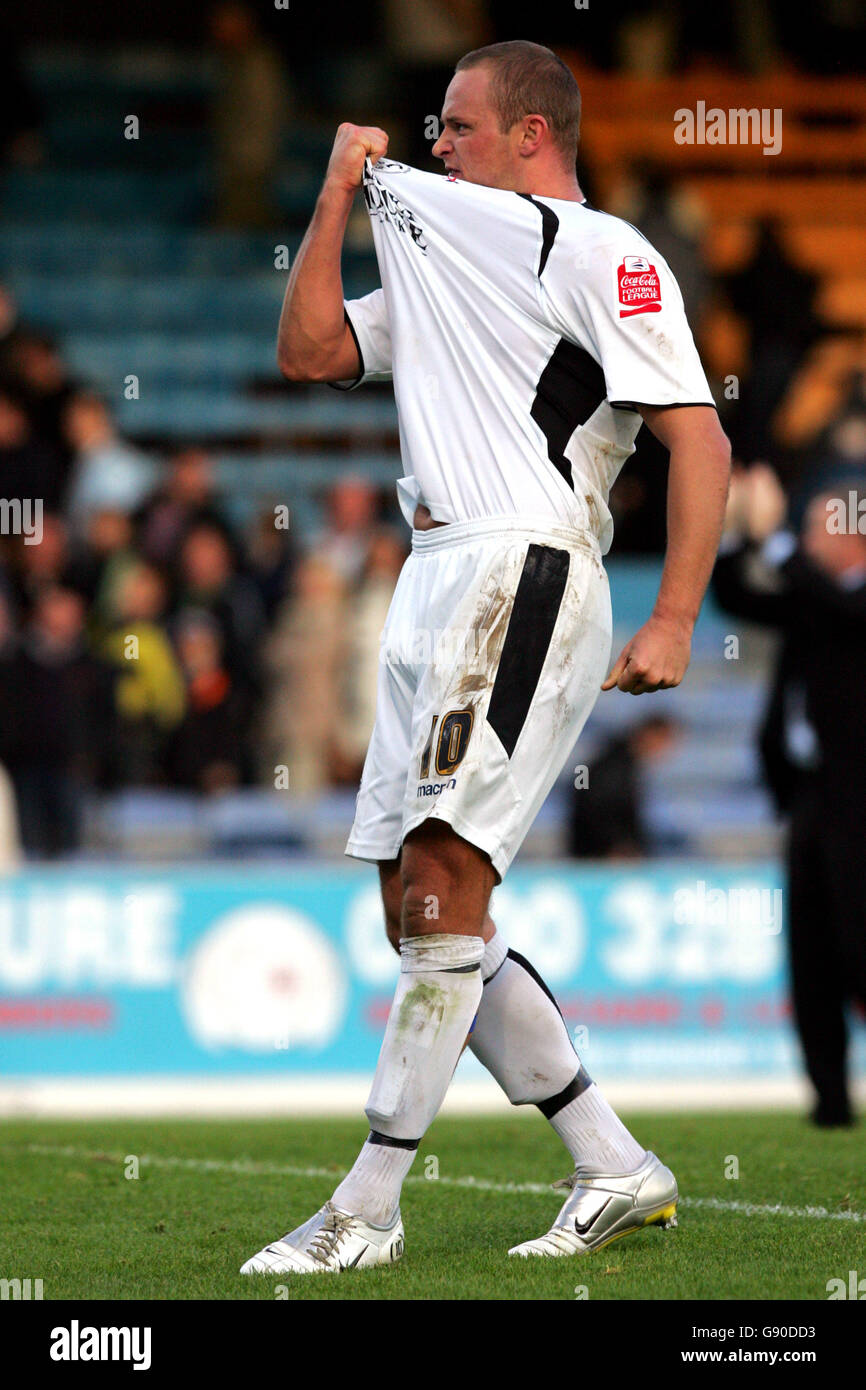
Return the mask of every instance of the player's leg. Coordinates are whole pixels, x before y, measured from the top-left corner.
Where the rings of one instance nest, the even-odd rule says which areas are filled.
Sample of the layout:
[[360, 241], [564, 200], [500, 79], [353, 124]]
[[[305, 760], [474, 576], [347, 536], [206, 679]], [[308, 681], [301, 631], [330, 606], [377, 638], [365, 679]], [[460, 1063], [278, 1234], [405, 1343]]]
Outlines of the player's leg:
[[[383, 635], [375, 721], [361, 782], [354, 821], [347, 851], [357, 857], [374, 861], [399, 862], [402, 833], [402, 811], [415, 684], [409, 664], [400, 656], [411, 640], [416, 602], [412, 559], [400, 574]], [[403, 1252], [403, 1230], [399, 1215], [389, 1223], [369, 1222], [340, 1210], [330, 1200], [306, 1223], [261, 1250], [241, 1268], [243, 1274], [268, 1274], [334, 1272], [344, 1268], [394, 1262]], [[415, 1154], [398, 1146], [382, 1147], [378, 1161], [391, 1168], [401, 1182]]]
[[[610, 656], [610, 611], [606, 577], [597, 557], [584, 547], [498, 537], [498, 553], [476, 566], [488, 582], [477, 598], [469, 586], [463, 605], [465, 629], [485, 633], [488, 639], [463, 649], [451, 672], [430, 674], [431, 691], [418, 690], [428, 720], [417, 728], [407, 796], [408, 825], [445, 820], [487, 851], [500, 877], [505, 872], [567, 758], [596, 699]], [[584, 1231], [573, 1247], [552, 1233], [519, 1249], [519, 1253], [563, 1254], [592, 1249], [650, 1219], [672, 1220], [678, 1190], [670, 1172], [632, 1137], [582, 1067], [551, 994], [529, 962], [511, 953], [496, 932], [487, 942], [481, 968], [486, 982], [470, 1044], [515, 1104], [537, 1104], [564, 1141], [584, 1182], [569, 1181], [572, 1192], [560, 1215], [574, 1233], [573, 1207], [579, 1207]], [[422, 797], [428, 775], [437, 784]], [[603, 1198], [598, 1195], [601, 1180], [608, 1184]]]
[[[441, 822], [420, 825], [404, 842], [400, 862], [400, 974], [366, 1110], [372, 1129], [354, 1166], [332, 1196], [333, 1205], [378, 1225], [389, 1226], [398, 1214], [401, 1188], [421, 1139], [439, 1110], [473, 1022], [481, 996], [480, 961], [484, 951], [483, 931], [495, 875], [487, 857]], [[397, 888], [392, 874], [388, 877], [393, 911], [396, 906]]]
[[498, 933], [488, 945], [482, 967], [494, 970], [483, 989], [483, 997], [470, 1045], [515, 1105], [535, 1104], [565, 1144], [576, 1167], [571, 1177], [556, 1185], [570, 1190], [552, 1228], [542, 1236], [514, 1247], [508, 1254], [524, 1256], [561, 1256], [588, 1253], [643, 1225], [658, 1222], [666, 1226], [676, 1226], [677, 1187], [671, 1172], [632, 1136], [581, 1063], [552, 994], [524, 956], [497, 946]]
[[[403, 1231], [399, 1208], [400, 1191], [423, 1135], [438, 1111], [473, 1022], [481, 994], [480, 962], [484, 952], [483, 930], [495, 874], [486, 855], [442, 824], [421, 827], [404, 841], [399, 859], [401, 969], [366, 1110], [371, 1129], [354, 1165], [324, 1207], [303, 1226], [263, 1250], [242, 1268], [244, 1273], [291, 1273], [336, 1272], [349, 1268], [392, 1262], [403, 1253]], [[385, 874], [393, 911], [396, 907], [397, 884], [393, 873]]]
[[[644, 1161], [647, 1153], [631, 1135], [585, 1072], [551, 991], [527, 958], [509, 949], [488, 912], [482, 930], [486, 945], [481, 964], [483, 992], [469, 1046], [514, 1105], [536, 1105], [563, 1141], [576, 1166], [596, 1165], [611, 1173], [630, 1173]], [[400, 858], [379, 864], [386, 932], [393, 947], [399, 953], [403, 894]]]
[[[676, 1187], [668, 1171], [632, 1137], [580, 1063], [555, 1000], [542, 979], [524, 957], [507, 949], [488, 912], [484, 925], [486, 944], [482, 965], [483, 991], [469, 1045], [514, 1104], [535, 1104], [564, 1142], [582, 1178], [580, 1185], [569, 1178], [570, 1193], [551, 1233], [514, 1250], [521, 1255], [569, 1255], [599, 1247], [621, 1231], [646, 1221], [674, 1225]], [[400, 949], [402, 888], [399, 860], [379, 865], [387, 932], [394, 947]], [[582, 1210], [578, 1225], [591, 1227], [603, 1207], [610, 1219], [601, 1230], [578, 1237], [573, 1230], [578, 1202]]]
[[497, 1081], [513, 1105], [535, 1105], [563, 1141], [576, 1167], [614, 1174], [633, 1173], [646, 1158], [646, 1152], [615, 1113], [582, 1064], [552, 993], [527, 958], [508, 948], [498, 932], [487, 945], [482, 963], [483, 993], [469, 1047]]

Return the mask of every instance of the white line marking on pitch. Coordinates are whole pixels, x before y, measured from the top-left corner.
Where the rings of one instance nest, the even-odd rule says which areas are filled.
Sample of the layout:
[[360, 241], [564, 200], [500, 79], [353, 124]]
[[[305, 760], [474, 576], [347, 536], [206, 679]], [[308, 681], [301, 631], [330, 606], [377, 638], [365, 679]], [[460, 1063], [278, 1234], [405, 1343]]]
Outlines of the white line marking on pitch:
[[[189, 1158], [178, 1156], [136, 1155], [140, 1164], [165, 1169], [183, 1169], [199, 1172], [216, 1172], [255, 1177], [335, 1178], [339, 1175], [336, 1169], [264, 1163], [251, 1160], [232, 1160]], [[783, 1204], [757, 1204], [736, 1200], [725, 1200], [709, 1197], [681, 1197], [678, 1203], [684, 1207], [750, 1216], [775, 1216], [861, 1223], [866, 1221], [866, 1212], [850, 1211], [833, 1211], [821, 1206], [796, 1207]], [[442, 1176], [434, 1180], [418, 1175], [408, 1175], [406, 1182], [425, 1185], [435, 1182], [440, 1185], [504, 1195], [553, 1195], [550, 1184], [524, 1182], [500, 1182], [468, 1176]], [[75, 1147], [29, 1144], [26, 1152], [36, 1155], [123, 1163], [128, 1155], [79, 1149]]]

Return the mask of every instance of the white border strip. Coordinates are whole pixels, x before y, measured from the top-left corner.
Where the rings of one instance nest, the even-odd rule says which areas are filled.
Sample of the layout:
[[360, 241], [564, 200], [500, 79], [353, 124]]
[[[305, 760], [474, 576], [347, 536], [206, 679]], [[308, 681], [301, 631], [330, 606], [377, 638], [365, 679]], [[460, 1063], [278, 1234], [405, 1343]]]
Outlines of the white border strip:
[[[72, 1118], [144, 1116], [149, 1117], [361, 1116], [368, 1097], [372, 1076], [306, 1075], [291, 1078], [233, 1077], [36, 1078], [0, 1081], [0, 1117]], [[614, 1107], [631, 1112], [654, 1110], [683, 1111], [786, 1109], [806, 1112], [811, 1104], [805, 1081], [794, 1077], [777, 1079], [600, 1081], [606, 1097]], [[492, 1079], [457, 1079], [450, 1088], [441, 1112], [446, 1115], [536, 1114], [534, 1106], [512, 1107]], [[866, 1081], [854, 1086], [855, 1099], [866, 1105]]]

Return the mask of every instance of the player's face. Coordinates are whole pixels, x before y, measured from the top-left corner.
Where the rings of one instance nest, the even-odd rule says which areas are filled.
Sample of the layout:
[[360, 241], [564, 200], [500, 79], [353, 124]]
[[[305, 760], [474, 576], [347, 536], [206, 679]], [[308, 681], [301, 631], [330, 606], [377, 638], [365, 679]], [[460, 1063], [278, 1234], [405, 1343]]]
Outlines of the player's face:
[[518, 126], [511, 132], [503, 132], [489, 97], [489, 69], [483, 65], [456, 73], [446, 92], [442, 113], [443, 132], [433, 147], [434, 156], [443, 160], [447, 170], [465, 181], [490, 187], [518, 190], [522, 164], [516, 151]]

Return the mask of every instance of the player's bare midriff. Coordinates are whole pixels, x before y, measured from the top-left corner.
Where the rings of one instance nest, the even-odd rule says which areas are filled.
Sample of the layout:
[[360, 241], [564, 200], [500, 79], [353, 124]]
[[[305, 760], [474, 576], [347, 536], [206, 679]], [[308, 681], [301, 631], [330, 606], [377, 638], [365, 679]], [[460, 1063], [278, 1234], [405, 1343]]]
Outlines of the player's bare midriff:
[[449, 524], [432, 519], [430, 512], [425, 505], [419, 503], [416, 508], [413, 520], [413, 526], [415, 530], [424, 530]]

